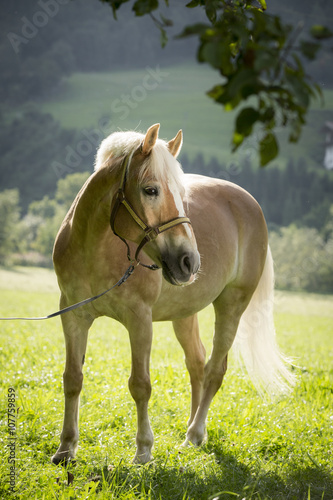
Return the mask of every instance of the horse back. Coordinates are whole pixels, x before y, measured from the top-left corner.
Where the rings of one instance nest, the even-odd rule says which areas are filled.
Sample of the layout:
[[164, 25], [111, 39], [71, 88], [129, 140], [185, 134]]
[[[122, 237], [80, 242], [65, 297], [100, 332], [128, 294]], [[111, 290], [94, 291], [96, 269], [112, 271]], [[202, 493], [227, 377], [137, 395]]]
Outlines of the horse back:
[[265, 261], [268, 243], [267, 226], [261, 207], [251, 194], [236, 184], [223, 180], [195, 175], [186, 175], [186, 201], [199, 248], [203, 248], [211, 256], [209, 260], [219, 262], [224, 269], [225, 278], [227, 282], [237, 280], [245, 285], [246, 281], [254, 279], [256, 274], [261, 274]]

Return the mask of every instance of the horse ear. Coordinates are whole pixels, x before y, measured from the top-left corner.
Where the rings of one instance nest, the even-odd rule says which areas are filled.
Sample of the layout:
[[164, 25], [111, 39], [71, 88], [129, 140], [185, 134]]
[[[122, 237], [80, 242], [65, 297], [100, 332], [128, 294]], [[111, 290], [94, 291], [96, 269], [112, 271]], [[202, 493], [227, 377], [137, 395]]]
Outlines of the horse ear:
[[183, 137], [182, 130], [179, 130], [177, 134], [174, 139], [170, 140], [168, 143], [168, 148], [171, 154], [172, 154], [176, 159], [181, 149], [183, 141]]
[[142, 145], [142, 153], [146, 155], [148, 155], [151, 151], [155, 144], [158, 137], [158, 133], [160, 126], [160, 124], [155, 124], [150, 127], [147, 131]]

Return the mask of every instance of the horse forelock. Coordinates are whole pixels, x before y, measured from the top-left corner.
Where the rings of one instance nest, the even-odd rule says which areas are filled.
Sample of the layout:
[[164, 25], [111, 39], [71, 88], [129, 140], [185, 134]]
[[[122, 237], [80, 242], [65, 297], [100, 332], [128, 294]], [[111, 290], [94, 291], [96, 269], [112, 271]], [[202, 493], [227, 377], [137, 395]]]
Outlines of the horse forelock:
[[[168, 149], [166, 142], [158, 138], [156, 143], [146, 160], [142, 162], [137, 173], [140, 184], [146, 176], [155, 178], [157, 182], [172, 184], [176, 189], [181, 190], [183, 186], [183, 179], [182, 181], [183, 172], [179, 163], [171, 154]], [[141, 144], [145, 136], [137, 132], [117, 132], [104, 139], [102, 142], [96, 156], [95, 171], [106, 165], [111, 166], [113, 160], [133, 153]]]
[[139, 183], [141, 183], [147, 175], [152, 177], [162, 184], [171, 184], [175, 189], [180, 190], [183, 188], [183, 172], [179, 163], [171, 154], [168, 149], [166, 142], [162, 140], [158, 139], [155, 145], [147, 159], [141, 166], [138, 178]]

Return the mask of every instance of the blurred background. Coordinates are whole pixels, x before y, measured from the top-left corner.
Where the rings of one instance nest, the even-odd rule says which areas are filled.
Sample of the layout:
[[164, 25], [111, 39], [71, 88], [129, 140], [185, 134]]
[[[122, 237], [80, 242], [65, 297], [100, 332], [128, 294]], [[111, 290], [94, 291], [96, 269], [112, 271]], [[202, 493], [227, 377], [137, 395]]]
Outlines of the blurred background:
[[[184, 144], [180, 159], [184, 170], [222, 178], [236, 183], [248, 189], [262, 205], [270, 230], [271, 244], [276, 264], [277, 286], [282, 289], [333, 293], [333, 56], [330, 50], [322, 50], [316, 60], [308, 64], [306, 70], [322, 87], [324, 103], [314, 100], [299, 144], [289, 144], [283, 130], [279, 131], [280, 153], [278, 159], [264, 169], [258, 167], [256, 134], [233, 155], [230, 146], [234, 115], [223, 111], [204, 94], [218, 81], [218, 75], [211, 68], [196, 62], [197, 39], [175, 39], [185, 25], [205, 21], [204, 12], [199, 9], [188, 9], [185, 2], [169, 0], [169, 8], [162, 9], [166, 18], [174, 22], [168, 29], [169, 42], [161, 48], [160, 31], [150, 17], [134, 17], [132, 0], [120, 8], [115, 21], [110, 5], [97, 0], [18, 0], [11, 2], [0, 0], [1, 10], [0, 27], [1, 102], [0, 109], [0, 261], [1, 266], [30, 265], [52, 267], [51, 257], [54, 239], [63, 217], [84, 181], [92, 173], [97, 146], [104, 137], [116, 130], [145, 130], [154, 123], [161, 122], [160, 137], [170, 140], [181, 127], [184, 133]], [[268, 0], [268, 9], [295, 26], [302, 20], [305, 30], [314, 23], [333, 26], [333, 3], [329, 0]]]

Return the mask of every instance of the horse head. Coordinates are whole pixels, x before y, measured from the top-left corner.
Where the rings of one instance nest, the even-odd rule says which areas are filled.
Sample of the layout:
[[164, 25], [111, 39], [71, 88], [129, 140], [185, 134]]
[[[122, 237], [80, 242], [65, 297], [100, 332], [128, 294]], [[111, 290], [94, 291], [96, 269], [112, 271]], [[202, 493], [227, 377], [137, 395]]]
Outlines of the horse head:
[[200, 265], [200, 259], [194, 234], [190, 221], [186, 216], [183, 201], [185, 191], [182, 181], [182, 170], [176, 159], [182, 146], [182, 130], [178, 132], [174, 139], [168, 142], [158, 139], [159, 123], [150, 127], [145, 135], [135, 134], [134, 146], [124, 158], [120, 170], [121, 177], [118, 192], [114, 198], [111, 219], [111, 226], [115, 234], [125, 241], [129, 240], [139, 244], [135, 259], [139, 261], [138, 256], [142, 249], [153, 261], [157, 266], [162, 268], [164, 278], [173, 285], [183, 285], [193, 282]]

